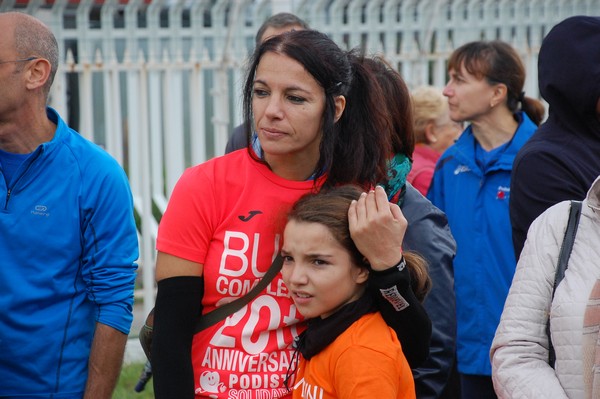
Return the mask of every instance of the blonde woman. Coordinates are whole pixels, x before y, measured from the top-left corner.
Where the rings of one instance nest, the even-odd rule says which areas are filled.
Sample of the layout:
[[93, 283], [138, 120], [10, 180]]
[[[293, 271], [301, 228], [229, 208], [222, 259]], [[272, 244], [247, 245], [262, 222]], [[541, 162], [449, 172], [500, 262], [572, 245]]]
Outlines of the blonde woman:
[[412, 185], [424, 195], [426, 195], [432, 179], [436, 162], [444, 151], [453, 144], [463, 130], [462, 123], [451, 121], [449, 114], [448, 100], [442, 95], [442, 90], [432, 86], [423, 86], [412, 91], [411, 96], [413, 108], [415, 140], [416, 144], [413, 154], [413, 165], [407, 179]]

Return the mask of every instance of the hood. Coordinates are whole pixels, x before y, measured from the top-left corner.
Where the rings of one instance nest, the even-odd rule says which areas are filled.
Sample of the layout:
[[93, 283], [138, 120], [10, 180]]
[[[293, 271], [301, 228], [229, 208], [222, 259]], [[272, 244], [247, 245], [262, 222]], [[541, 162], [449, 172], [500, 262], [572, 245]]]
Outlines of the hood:
[[596, 111], [596, 106], [600, 96], [600, 17], [576, 16], [566, 19], [554, 26], [543, 40], [540, 50], [538, 62], [538, 73], [540, 93], [550, 106], [548, 121], [559, 125], [565, 129], [577, 134], [588, 134], [600, 136], [600, 125]]

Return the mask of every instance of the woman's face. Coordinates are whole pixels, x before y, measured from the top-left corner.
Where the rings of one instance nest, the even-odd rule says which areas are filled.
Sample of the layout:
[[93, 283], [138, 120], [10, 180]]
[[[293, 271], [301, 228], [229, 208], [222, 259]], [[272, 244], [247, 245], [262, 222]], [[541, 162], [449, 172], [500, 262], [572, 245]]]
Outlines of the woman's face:
[[328, 228], [319, 223], [292, 221], [287, 223], [284, 234], [282, 277], [299, 312], [306, 318], [327, 317], [334, 313], [342, 306], [359, 299], [364, 290], [364, 284], [368, 277], [368, 271], [354, 264], [349, 253], [334, 237]]
[[484, 77], [480, 79], [469, 73], [462, 64], [459, 70], [449, 69], [449, 80], [442, 93], [448, 98], [450, 118], [455, 122], [476, 121], [489, 113], [498, 102], [494, 96], [495, 92], [495, 85], [490, 85]]
[[256, 70], [253, 88], [252, 106], [256, 130], [267, 162], [269, 162], [269, 157], [283, 156], [295, 162], [302, 161], [314, 167], [319, 159], [319, 149], [322, 131], [322, 121], [325, 108], [325, 96], [323, 88], [318, 83], [304, 68], [301, 64], [285, 55], [267, 51], [261, 58]]

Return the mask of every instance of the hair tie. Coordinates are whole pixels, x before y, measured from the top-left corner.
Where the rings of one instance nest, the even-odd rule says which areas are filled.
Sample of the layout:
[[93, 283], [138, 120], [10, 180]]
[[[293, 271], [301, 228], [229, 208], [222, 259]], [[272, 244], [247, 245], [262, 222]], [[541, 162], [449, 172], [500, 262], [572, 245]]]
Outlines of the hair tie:
[[525, 96], [525, 92], [524, 91], [520, 93], [518, 97], [518, 101], [522, 103], [524, 103]]

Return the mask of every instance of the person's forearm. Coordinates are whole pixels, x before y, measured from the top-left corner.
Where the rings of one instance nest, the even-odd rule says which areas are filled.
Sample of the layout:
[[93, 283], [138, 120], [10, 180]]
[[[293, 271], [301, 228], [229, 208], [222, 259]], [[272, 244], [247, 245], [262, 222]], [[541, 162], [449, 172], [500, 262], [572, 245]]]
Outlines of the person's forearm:
[[114, 390], [120, 374], [126, 342], [127, 342], [127, 335], [113, 328], [101, 323], [97, 323], [89, 359], [88, 368], [88, 377], [84, 397], [84, 399], [110, 399]]

